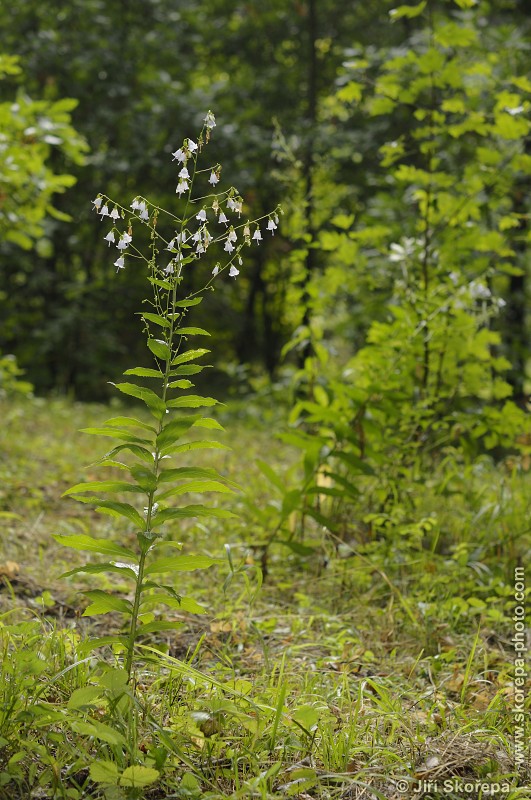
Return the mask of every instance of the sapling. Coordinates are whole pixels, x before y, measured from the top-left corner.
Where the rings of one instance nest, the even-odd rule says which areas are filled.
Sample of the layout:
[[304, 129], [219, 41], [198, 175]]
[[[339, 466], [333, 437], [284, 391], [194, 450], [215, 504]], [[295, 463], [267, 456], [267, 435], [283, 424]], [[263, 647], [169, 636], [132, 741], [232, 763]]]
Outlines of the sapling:
[[[215, 407], [217, 400], [190, 392], [194, 385], [190, 378], [205, 369], [200, 360], [210, 351], [203, 347], [187, 347], [190, 338], [210, 336], [205, 329], [185, 324], [189, 309], [200, 304], [204, 296], [226, 274], [235, 279], [243, 266], [244, 249], [261, 243], [263, 230], [275, 235], [280, 209], [251, 221], [242, 219], [243, 199], [235, 188], [214, 192], [220, 180], [221, 166], [216, 164], [199, 169], [199, 163], [217, 122], [209, 110], [197, 141], [187, 137], [172, 155], [177, 174], [177, 213], [166, 211], [142, 196], [134, 197], [129, 209], [102, 193], [92, 202], [97, 215], [112, 225], [103, 238], [119, 250], [114, 264], [118, 270], [144, 266], [151, 289], [150, 310], [140, 312], [154, 366], [129, 368], [125, 374], [135, 379], [149, 379], [150, 386], [130, 381], [113, 384], [119, 392], [143, 401], [152, 418], [151, 423], [131, 416], [117, 416], [106, 421], [102, 427], [88, 428], [84, 432], [114, 438], [118, 443], [99, 461], [100, 466], [122, 471], [125, 478], [78, 483], [64, 493], [77, 500], [94, 505], [98, 512], [126, 519], [137, 537], [134, 546], [125, 546], [105, 538], [82, 535], [55, 535], [55, 539], [62, 545], [108, 557], [102, 562], [85, 564], [65, 574], [113, 572], [132, 582], [131, 596], [123, 597], [97, 588], [84, 593], [90, 602], [83, 616], [119, 612], [126, 618], [125, 633], [91, 640], [90, 647], [112, 644], [124, 653], [124, 668], [130, 681], [135, 663], [135, 645], [140, 637], [179, 626], [174, 621], [155, 618], [153, 609], [160, 606], [202, 614], [203, 609], [194, 599], [183, 594], [159, 576], [207, 568], [215, 562], [210, 556], [180, 554], [181, 545], [164, 537], [164, 524], [172, 520], [202, 517], [231, 518], [232, 511], [201, 503], [173, 505], [172, 501], [190, 493], [231, 493], [236, 486], [212, 468], [186, 465], [185, 455], [197, 449], [225, 447], [215, 440], [182, 440], [191, 429], [223, 430], [217, 421], [194, 410]], [[193, 269], [196, 286], [204, 262], [214, 251], [217, 256], [200, 289], [186, 293], [187, 272]], [[196, 197], [193, 188], [201, 181], [208, 183], [207, 193]], [[147, 255], [142, 245], [141, 229], [148, 232]], [[129, 493], [135, 502], [124, 502], [121, 496]]]

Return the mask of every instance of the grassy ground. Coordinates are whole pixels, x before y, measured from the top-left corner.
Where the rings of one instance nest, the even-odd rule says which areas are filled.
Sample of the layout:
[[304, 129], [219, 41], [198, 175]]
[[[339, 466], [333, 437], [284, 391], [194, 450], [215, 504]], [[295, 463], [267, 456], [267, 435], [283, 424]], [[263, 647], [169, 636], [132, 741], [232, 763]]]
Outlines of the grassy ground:
[[432, 515], [438, 524], [420, 535], [368, 527], [362, 521], [368, 508], [353, 509], [349, 536], [340, 540], [317, 526], [306, 531], [305, 548], [269, 547], [267, 578], [260, 589], [261, 545], [270, 537], [255, 509], [267, 510], [265, 518], [273, 520], [279, 500], [255, 463], [264, 458], [282, 477], [296, 455], [274, 439], [275, 411], [250, 404], [229, 407], [225, 414], [226, 434], [220, 434], [234, 450], [203, 453], [200, 459], [233, 478], [246, 490], [235, 501], [241, 514], [239, 521], [173, 525], [172, 536], [184, 543], [184, 552], [208, 554], [220, 559], [219, 567], [186, 576], [184, 592], [206, 605], [206, 615], [170, 614], [184, 623], [180, 631], [161, 634], [144, 645], [134, 696], [124, 685], [118, 654], [103, 650], [91, 655], [81, 646], [87, 634], [101, 636], [120, 628], [119, 616], [82, 617], [87, 601], [80, 592], [97, 587], [127, 594], [128, 587], [114, 577], [90, 575], [59, 579], [81, 559], [52, 540], [53, 533], [89, 533], [127, 544], [128, 528], [60, 495], [70, 484], [102, 477], [88, 465], [103, 454], [102, 440], [76, 432], [80, 428], [101, 423], [110, 413], [103, 407], [36, 400], [0, 404], [0, 520], [3, 530], [0, 558], [0, 644], [4, 658], [0, 687], [0, 798], [266, 798], [330, 799], [424, 797], [530, 797], [530, 761], [515, 764], [514, 607], [514, 568], [529, 556], [528, 473], [512, 461], [495, 466], [485, 458], [472, 467], [454, 469], [444, 490], [428, 476], [415, 502], [418, 519]]

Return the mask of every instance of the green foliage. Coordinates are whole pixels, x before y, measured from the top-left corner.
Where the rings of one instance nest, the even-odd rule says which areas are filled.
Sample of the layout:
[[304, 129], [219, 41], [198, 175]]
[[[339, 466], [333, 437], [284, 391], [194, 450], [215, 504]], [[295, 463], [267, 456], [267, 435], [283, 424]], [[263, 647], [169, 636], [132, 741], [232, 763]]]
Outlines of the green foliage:
[[[54, 102], [31, 99], [23, 90], [19, 90], [15, 99], [0, 103], [0, 126], [2, 133], [0, 140], [0, 234], [5, 241], [14, 243], [25, 249], [33, 248], [36, 244], [42, 249], [46, 247], [43, 239], [45, 219], [49, 216], [62, 221], [72, 219], [52, 204], [52, 196], [65, 191], [77, 182], [73, 175], [57, 173], [51, 163], [53, 150], [59, 150], [69, 160], [80, 166], [84, 163], [88, 145], [71, 124], [71, 112], [78, 106], [75, 99], [62, 99]], [[0, 55], [0, 81], [4, 81], [7, 76], [23, 76], [18, 59], [12, 56]]]
[[[524, 114], [529, 104], [520, 78], [509, 72], [501, 59], [486, 57], [471, 18], [455, 20], [436, 14], [413, 37], [410, 45], [371, 65], [368, 60], [345, 65], [358, 76], [368, 69], [363, 109], [370, 119], [388, 117], [387, 129], [401, 134], [380, 146], [381, 177], [372, 204], [357, 219], [338, 206], [331, 220], [334, 229], [323, 226], [314, 245], [322, 251], [324, 271], [315, 270], [307, 285], [307, 319], [284, 350], [304, 353], [303, 366], [295, 373], [294, 404], [290, 420], [298, 430], [284, 438], [302, 451], [298, 483], [266, 475], [282, 496], [280, 510], [273, 513], [277, 532], [265, 540], [266, 546], [285, 537], [302, 553], [306, 521], [311, 518], [338, 540], [350, 539], [361, 521], [368, 531], [422, 550], [432, 521], [416, 519], [415, 490], [434, 469], [444, 484], [444, 464], [460, 455], [470, 464], [484, 452], [518, 451], [524, 458], [529, 444], [529, 418], [511, 398], [513, 389], [505, 377], [511, 365], [504, 353], [499, 320], [506, 302], [497, 294], [507, 286], [506, 276], [523, 274], [517, 253], [523, 237], [522, 217], [514, 212], [514, 196], [531, 168], [524, 146], [530, 125]], [[355, 355], [349, 357], [342, 338], [352, 325], [360, 283], [364, 292], [372, 285], [380, 289], [379, 306]], [[426, 5], [396, 9], [399, 16], [421, 16]], [[272, 520], [253, 506], [251, 517], [269, 529]], [[336, 98], [341, 106], [352, 101], [341, 88]]]
[[26, 396], [30, 395], [33, 389], [32, 385], [28, 381], [20, 380], [20, 378], [25, 372], [18, 367], [15, 357], [12, 355], [2, 355], [0, 352], [0, 397], [4, 397], [16, 394]]

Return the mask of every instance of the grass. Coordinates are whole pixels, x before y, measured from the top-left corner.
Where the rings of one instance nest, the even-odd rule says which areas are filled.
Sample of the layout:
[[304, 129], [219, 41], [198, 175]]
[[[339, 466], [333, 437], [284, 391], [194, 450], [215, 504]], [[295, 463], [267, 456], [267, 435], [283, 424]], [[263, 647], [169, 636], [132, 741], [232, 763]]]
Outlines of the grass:
[[529, 475], [512, 462], [495, 465], [486, 457], [471, 467], [456, 467], [443, 492], [434, 480], [416, 488], [416, 519], [431, 516], [434, 525], [420, 533], [403, 523], [382, 529], [362, 523], [369, 507], [352, 508], [348, 535], [340, 539], [315, 526], [307, 531], [303, 549], [271, 544], [267, 579], [259, 586], [263, 544], [270, 536], [281, 501], [255, 464], [261, 458], [283, 477], [297, 456], [270, 436], [278, 424], [273, 410], [252, 403], [228, 405], [225, 422], [233, 452], [203, 452], [200, 459], [244, 485], [250, 501], [239, 495], [240, 520], [173, 526], [171, 535], [184, 542], [184, 552], [207, 554], [220, 559], [219, 567], [186, 576], [184, 591], [207, 606], [206, 615], [174, 614], [182, 629], [160, 633], [142, 645], [134, 691], [125, 684], [119, 654], [103, 649], [91, 653], [82, 647], [87, 634], [101, 636], [120, 628], [120, 615], [83, 617], [84, 589], [107, 588], [119, 594], [129, 590], [116, 576], [87, 575], [61, 581], [58, 575], [76, 565], [77, 554], [54, 543], [53, 533], [89, 533], [127, 542], [127, 528], [61, 496], [72, 483], [99, 477], [88, 465], [102, 454], [102, 441], [76, 432], [109, 417], [109, 409], [51, 399], [0, 403], [4, 425], [0, 433], [0, 517], [4, 532], [0, 554], [0, 643], [3, 667], [0, 679], [0, 798], [108, 798], [293, 798], [323, 800], [414, 796], [483, 797], [498, 782], [503, 798], [531, 797], [529, 764], [515, 767], [512, 627], [514, 566], [530, 555], [526, 521]]

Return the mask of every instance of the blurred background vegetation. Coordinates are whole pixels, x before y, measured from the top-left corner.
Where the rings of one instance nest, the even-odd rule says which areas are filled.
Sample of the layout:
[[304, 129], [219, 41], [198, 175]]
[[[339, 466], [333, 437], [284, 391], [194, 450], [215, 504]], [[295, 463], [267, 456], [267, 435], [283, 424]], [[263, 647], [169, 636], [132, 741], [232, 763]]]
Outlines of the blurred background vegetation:
[[[387, 320], [396, 288], [402, 238], [419, 236], [418, 216], [424, 155], [429, 151], [418, 129], [427, 113], [440, 164], [448, 179], [440, 182], [438, 205], [475, 195], [475, 210], [456, 227], [473, 226], [474, 238], [458, 266], [464, 283], [486, 276], [504, 302], [487, 325], [500, 333], [495, 354], [510, 361], [509, 381], [522, 403], [529, 324], [525, 314], [530, 130], [524, 121], [531, 85], [524, 77], [529, 60], [529, 21], [525, 3], [507, 0], [434, 0], [397, 12], [391, 0], [357, 3], [322, 0], [80, 0], [43, 3], [21, 0], [0, 7], [3, 55], [0, 64], [0, 353], [13, 356], [39, 394], [68, 393], [82, 399], [107, 399], [108, 381], [146, 356], [137, 316], [145, 291], [145, 274], [129, 269], [116, 275], [99, 221], [91, 211], [91, 200], [101, 191], [126, 203], [138, 193], [169, 209], [174, 204], [176, 177], [170, 154], [186, 135], [198, 130], [209, 107], [218, 119], [211, 154], [243, 196], [250, 216], [259, 215], [281, 202], [285, 212], [279, 232], [250, 254], [238, 282], [225, 282], [204, 306], [202, 323], [215, 333], [216, 362], [225, 365], [225, 383], [244, 387], [252, 374], [278, 378], [287, 359], [297, 368], [319, 343], [343, 363], [365, 343], [372, 323]], [[395, 174], [393, 147], [410, 173]], [[4, 383], [16, 367], [4, 359]]]

